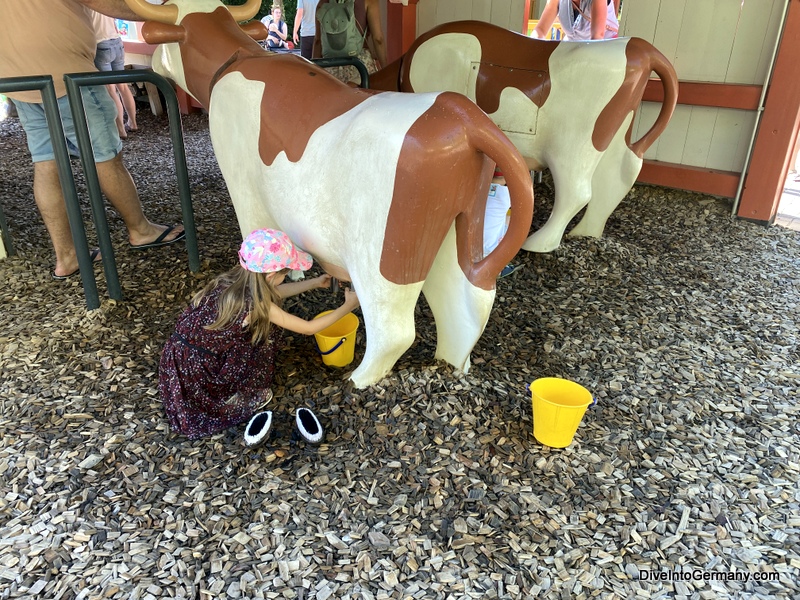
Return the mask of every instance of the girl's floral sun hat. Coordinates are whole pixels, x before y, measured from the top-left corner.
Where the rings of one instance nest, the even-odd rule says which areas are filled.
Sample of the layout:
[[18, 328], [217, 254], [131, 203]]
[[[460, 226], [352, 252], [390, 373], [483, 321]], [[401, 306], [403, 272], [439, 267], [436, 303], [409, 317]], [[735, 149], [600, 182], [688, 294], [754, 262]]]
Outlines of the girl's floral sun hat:
[[313, 260], [310, 254], [297, 249], [289, 238], [284, 232], [272, 229], [258, 229], [249, 234], [244, 240], [239, 251], [239, 260], [242, 267], [250, 272], [265, 273], [277, 272], [285, 268], [304, 271], [311, 267]]

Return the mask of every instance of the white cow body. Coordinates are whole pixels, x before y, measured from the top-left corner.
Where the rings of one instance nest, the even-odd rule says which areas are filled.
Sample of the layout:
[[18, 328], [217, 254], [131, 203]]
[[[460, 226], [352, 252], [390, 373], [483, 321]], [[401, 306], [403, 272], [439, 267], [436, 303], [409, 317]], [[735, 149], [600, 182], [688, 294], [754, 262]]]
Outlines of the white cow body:
[[[414, 341], [414, 306], [423, 290], [437, 323], [437, 357], [467, 371], [470, 353], [486, 325], [495, 295], [494, 281], [501, 268], [518, 251], [531, 225], [533, 198], [525, 162], [510, 142], [475, 105], [462, 96], [446, 93], [414, 94], [373, 94], [348, 87], [302, 58], [268, 53], [246, 38], [216, 0], [173, 0], [182, 8], [175, 21], [146, 22], [144, 39], [166, 42], [154, 55], [153, 69], [175, 80], [208, 108], [211, 140], [233, 203], [242, 235], [263, 227], [282, 230], [332, 275], [352, 282], [359, 296], [368, 338], [363, 360], [350, 377], [361, 388], [381, 379]], [[495, 162], [505, 170], [516, 215], [500, 245], [487, 258], [482, 258], [482, 220], [490, 176]], [[207, 35], [202, 52], [182, 41], [197, 29]], [[210, 60], [205, 46], [219, 52]], [[192, 59], [209, 62], [203, 67]]]
[[[263, 83], [246, 81], [239, 72], [224, 76], [215, 86], [209, 111], [209, 126], [212, 143], [232, 199], [243, 237], [257, 228], [275, 228], [286, 232], [292, 240], [324, 265], [347, 265], [343, 279], [350, 279], [358, 292], [367, 331], [373, 334], [363, 361], [350, 378], [358, 388], [378, 381], [413, 342], [413, 310], [424, 283], [427, 302], [440, 308], [435, 313], [437, 325], [469, 314], [468, 320], [437, 334], [437, 356], [466, 371], [469, 367], [469, 354], [486, 325], [496, 292], [473, 287], [459, 268], [455, 253], [454, 231], [446, 239], [426, 282], [400, 286], [381, 277], [379, 265], [384, 235], [382, 224], [388, 221], [397, 160], [408, 129], [432, 105], [437, 93], [409, 96], [401, 94], [378, 94], [315, 131], [301, 160], [291, 163], [283, 152], [271, 166], [247, 159], [258, 154], [258, 130], [251, 127], [263, 94]], [[473, 297], [467, 302], [452, 302], [468, 292]], [[380, 124], [381, 137], [372, 135], [375, 125]], [[231, 105], [242, 108], [233, 116], [229, 109]], [[352, 165], [369, 165], [371, 169], [363, 171]], [[343, 240], [358, 240], [358, 244], [343, 244]], [[383, 157], [376, 165], [375, 156]]]

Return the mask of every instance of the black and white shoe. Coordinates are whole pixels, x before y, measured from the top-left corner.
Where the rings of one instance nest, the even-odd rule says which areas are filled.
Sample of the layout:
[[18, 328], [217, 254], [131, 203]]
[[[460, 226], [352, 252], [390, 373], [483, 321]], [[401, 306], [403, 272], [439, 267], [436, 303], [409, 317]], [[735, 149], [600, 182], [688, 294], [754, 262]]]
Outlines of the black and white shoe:
[[498, 280], [509, 276], [514, 273], [518, 270], [522, 268], [523, 265], [515, 265], [509, 263], [503, 268], [498, 276]]
[[298, 408], [296, 412], [296, 426], [301, 438], [310, 444], [317, 445], [322, 443], [325, 433], [323, 428], [320, 422], [314, 413], [309, 408]]
[[247, 447], [256, 447], [264, 443], [269, 436], [273, 424], [272, 411], [264, 411], [255, 414], [247, 424], [244, 435], [244, 440]]

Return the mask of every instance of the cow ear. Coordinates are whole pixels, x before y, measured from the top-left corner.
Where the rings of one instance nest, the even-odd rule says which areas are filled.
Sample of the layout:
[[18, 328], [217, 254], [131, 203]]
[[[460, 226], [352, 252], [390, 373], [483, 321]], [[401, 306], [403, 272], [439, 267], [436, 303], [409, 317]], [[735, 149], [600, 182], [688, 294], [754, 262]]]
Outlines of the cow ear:
[[155, 45], [164, 43], [183, 42], [186, 34], [184, 26], [163, 23], [152, 21], [146, 21], [142, 27], [142, 35], [146, 43]]
[[268, 31], [265, 25], [261, 21], [255, 20], [240, 26], [243, 32], [254, 40], [262, 40], [266, 39], [268, 35]]

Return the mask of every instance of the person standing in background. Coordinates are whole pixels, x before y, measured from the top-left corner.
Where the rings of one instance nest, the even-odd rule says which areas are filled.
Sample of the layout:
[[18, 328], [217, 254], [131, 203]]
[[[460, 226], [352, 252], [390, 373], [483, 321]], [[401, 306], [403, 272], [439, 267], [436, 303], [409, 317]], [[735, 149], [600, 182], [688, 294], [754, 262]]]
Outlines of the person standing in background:
[[[385, 39], [382, 30], [379, 0], [354, 0], [353, 5], [358, 28], [364, 39], [364, 44], [357, 57], [364, 65], [369, 73], [374, 73], [388, 64], [387, 60]], [[320, 8], [327, 3], [336, 4], [341, 0], [319, 0], [316, 13], [316, 27], [313, 58], [323, 58], [322, 37], [323, 33], [320, 21]], [[360, 81], [360, 76], [356, 68], [351, 66], [336, 67], [325, 69], [344, 83]]]
[[313, 53], [313, 48], [316, 31], [316, 8], [319, 0], [297, 0], [297, 10], [293, 30], [293, 40], [296, 45], [299, 44], [302, 57], [311, 60]]
[[[483, 243], [483, 256], [488, 256], [497, 246], [507, 232], [510, 216], [510, 196], [502, 170], [496, 168], [489, 189], [484, 218]], [[501, 279], [506, 277], [517, 271], [522, 266], [509, 263], [502, 270], [497, 277]]]
[[[0, 78], [47, 74], [52, 77], [64, 131], [71, 153], [77, 153], [77, 141], [63, 74], [93, 72], [96, 43], [88, 8], [106, 12], [118, 18], [133, 20], [138, 18], [122, 0], [7, 0], [0, 3]], [[186, 237], [183, 225], [164, 226], [149, 221], [145, 215], [134, 183], [122, 159], [122, 145], [115, 126], [116, 108], [104, 86], [84, 86], [81, 91], [101, 189], [127, 225], [129, 245], [135, 249], [147, 249], [174, 243]], [[56, 280], [63, 280], [79, 273], [78, 264], [40, 91], [8, 92], [16, 107], [34, 165], [33, 196], [54, 248], [56, 260], [51, 276]], [[99, 260], [99, 253], [94, 251], [94, 260]]]
[[547, 4], [531, 37], [538, 39], [546, 39], [549, 31], [557, 15], [567, 41], [576, 41], [606, 39], [617, 38], [619, 26], [617, 15], [617, 4], [615, 0], [548, 0]]
[[[96, 52], [94, 62], [98, 70], [103, 72], [112, 71], [124, 71], [125, 55], [123, 42], [116, 27], [115, 19], [92, 10], [92, 22], [97, 42]], [[128, 84], [124, 83], [107, 85], [107, 88], [117, 108], [118, 114], [116, 123], [119, 134], [122, 139], [127, 139], [127, 131], [138, 131], [135, 100]], [[127, 114], [127, 120], [123, 117]]]

